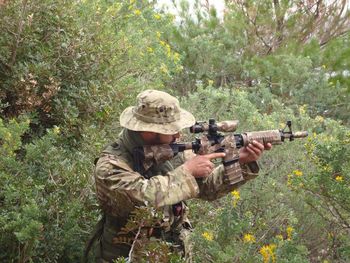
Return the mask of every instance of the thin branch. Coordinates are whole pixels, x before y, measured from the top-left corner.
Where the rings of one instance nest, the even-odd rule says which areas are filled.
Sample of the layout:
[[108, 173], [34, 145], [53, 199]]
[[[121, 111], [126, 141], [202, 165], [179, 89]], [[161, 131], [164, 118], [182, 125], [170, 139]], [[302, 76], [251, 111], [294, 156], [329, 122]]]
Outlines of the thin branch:
[[257, 243], [260, 243], [270, 231], [271, 230], [280, 223], [279, 222], [283, 221], [282, 222], [286, 220], [288, 218], [284, 218], [284, 216], [282, 215], [276, 219], [273, 224], [270, 225], [270, 226], [265, 232], [259, 239], [258, 241], [257, 239]]
[[[325, 211], [329, 211], [336, 223], [346, 229], [350, 229], [350, 225], [336, 207], [332, 201], [336, 201], [334, 200], [330, 200], [333, 199], [326, 195], [322, 195], [313, 191], [310, 189], [305, 189], [305, 191], [310, 193], [315, 196], [323, 200], [326, 205], [321, 208], [325, 210]], [[330, 221], [330, 219], [326, 217], [325, 216], [319, 209], [309, 202], [305, 202], [314, 209], [321, 217], [327, 221]], [[322, 204], [322, 202], [320, 202], [320, 207]]]
[[[246, 9], [244, 9], [244, 5], [242, 3], [241, 8], [241, 9], [247, 19], [248, 23], [251, 23], [254, 27], [254, 32], [257, 37], [264, 45], [267, 49], [266, 54], [269, 54], [272, 50], [272, 46], [270, 46], [260, 34], [258, 28], [257, 24], [256, 23], [256, 15], [253, 19], [248, 13], [248, 10]], [[247, 32], [247, 35], [249, 35], [249, 32]], [[257, 10], [257, 14], [258, 12], [260, 10]]]
[[16, 61], [17, 55], [17, 51], [19, 47], [19, 45], [22, 41], [21, 39], [21, 35], [23, 31], [24, 23], [24, 15], [26, 12], [27, 4], [27, 0], [23, 0], [22, 3], [22, 7], [19, 20], [18, 23], [18, 29], [16, 34], [15, 35], [15, 42], [13, 46], [12, 47], [11, 55], [9, 65], [12, 68], [14, 65]]
[[131, 263], [132, 261], [131, 262], [132, 256], [132, 254], [137, 241], [138, 241], [138, 238], [141, 232], [142, 227], [144, 223], [144, 221], [141, 221], [138, 228], [138, 232], [136, 234], [133, 242], [131, 246], [131, 248], [128, 255], [128, 261], [126, 261]]
[[276, 25], [277, 42], [277, 46], [281, 45], [283, 38], [283, 33], [284, 19], [284, 15], [282, 15], [279, 0], [275, 0], [273, 1], [275, 10], [276, 21], [277, 27]]

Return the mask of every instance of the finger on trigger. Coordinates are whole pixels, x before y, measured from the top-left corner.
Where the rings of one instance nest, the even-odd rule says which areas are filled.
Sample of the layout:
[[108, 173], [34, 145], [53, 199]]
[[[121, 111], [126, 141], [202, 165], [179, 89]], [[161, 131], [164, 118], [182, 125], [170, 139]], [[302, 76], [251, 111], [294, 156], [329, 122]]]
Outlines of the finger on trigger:
[[213, 153], [205, 155], [205, 157], [206, 157], [210, 160], [218, 158], [222, 158], [225, 157], [226, 154], [222, 152], [218, 153]]

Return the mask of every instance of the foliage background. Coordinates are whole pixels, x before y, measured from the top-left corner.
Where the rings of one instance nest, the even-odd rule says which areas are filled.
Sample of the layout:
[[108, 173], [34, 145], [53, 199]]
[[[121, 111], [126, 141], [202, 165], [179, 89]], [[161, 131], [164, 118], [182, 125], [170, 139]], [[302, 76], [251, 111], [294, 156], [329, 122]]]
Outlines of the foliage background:
[[91, 178], [94, 159], [103, 146], [115, 138], [120, 130], [117, 117], [125, 107], [133, 103], [137, 92], [149, 88], [162, 89], [179, 97], [184, 107], [192, 111], [199, 121], [212, 117], [218, 120], [240, 119], [239, 131], [283, 128], [285, 120], [292, 120], [294, 130], [309, 130], [309, 138], [276, 147], [261, 160], [261, 175], [232, 194], [214, 202], [191, 201], [191, 216], [195, 229], [193, 234], [195, 262], [350, 262], [350, 190], [349, 67], [350, 55], [349, 14], [346, 0], [326, 4], [322, 1], [227, 1], [223, 18], [207, 3], [196, 2], [192, 14], [187, 2], [178, 5], [178, 18], [158, 8], [153, 1], [119, 1], [97, 0], [85, 1], [16, 0], [0, 2], [0, 233], [0, 262], [79, 262], [85, 244], [99, 216]]

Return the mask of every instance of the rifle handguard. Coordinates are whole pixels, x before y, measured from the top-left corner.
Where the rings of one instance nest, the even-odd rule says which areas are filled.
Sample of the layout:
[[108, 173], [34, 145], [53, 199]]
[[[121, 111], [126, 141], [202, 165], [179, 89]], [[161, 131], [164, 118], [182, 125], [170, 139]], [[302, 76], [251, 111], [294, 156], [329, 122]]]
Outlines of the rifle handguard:
[[282, 140], [280, 131], [278, 130], [269, 130], [265, 131], [249, 132], [243, 133], [241, 134], [243, 138], [243, 145], [246, 146], [254, 140], [259, 142], [265, 145], [265, 144], [270, 143], [274, 145], [277, 144], [282, 144]]
[[265, 144], [270, 143], [274, 145], [278, 145], [283, 143], [286, 139], [291, 141], [295, 139], [296, 138], [303, 138], [308, 136], [308, 132], [306, 131], [295, 132], [295, 133], [290, 132], [286, 132], [283, 130], [267, 130], [265, 131], [259, 131], [242, 133], [242, 134], [237, 136], [241, 136], [243, 142], [242, 146], [246, 146], [254, 140], [259, 142], [265, 145]]

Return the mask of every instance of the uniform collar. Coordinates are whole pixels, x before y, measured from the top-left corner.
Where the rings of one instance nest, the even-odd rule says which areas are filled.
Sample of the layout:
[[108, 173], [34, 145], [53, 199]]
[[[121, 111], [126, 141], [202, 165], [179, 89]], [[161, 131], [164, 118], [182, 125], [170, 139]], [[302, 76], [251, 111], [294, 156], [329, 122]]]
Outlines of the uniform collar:
[[132, 153], [134, 148], [137, 147], [144, 146], [145, 144], [145, 143], [141, 136], [138, 132], [127, 129], [124, 128], [121, 132], [120, 136], [119, 137], [123, 144], [130, 153]]

